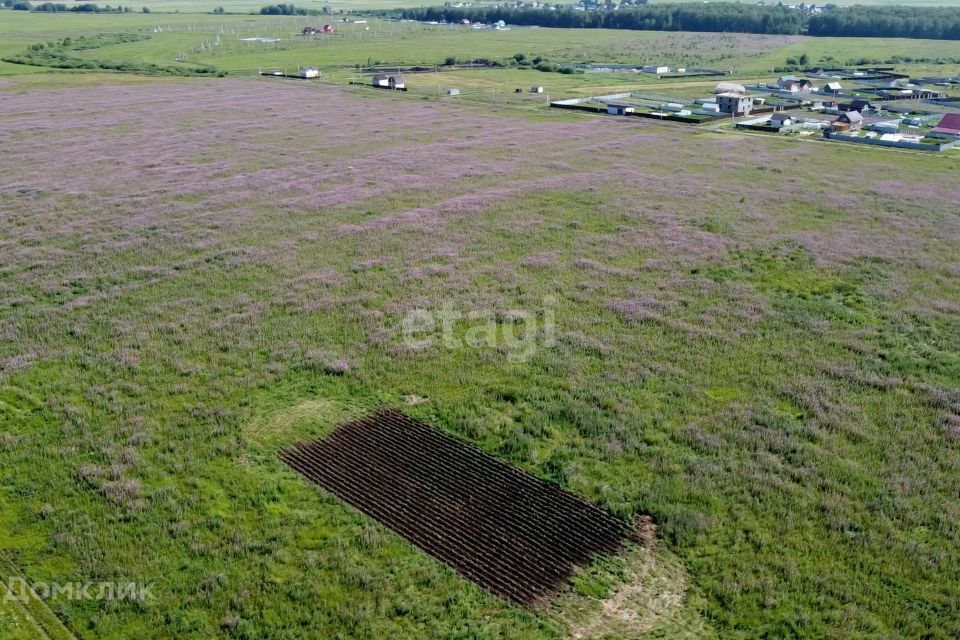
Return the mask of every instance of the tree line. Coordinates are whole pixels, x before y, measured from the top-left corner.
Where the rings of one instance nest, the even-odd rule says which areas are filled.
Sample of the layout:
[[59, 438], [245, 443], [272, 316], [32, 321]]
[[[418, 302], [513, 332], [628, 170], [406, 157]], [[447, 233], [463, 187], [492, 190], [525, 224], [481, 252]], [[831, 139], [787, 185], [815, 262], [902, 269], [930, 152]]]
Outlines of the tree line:
[[960, 8], [914, 7], [891, 6], [887, 7], [871, 6], [854, 6], [856, 7], [838, 8], [810, 17], [807, 33], [811, 36], [828, 36], [891, 37], [960, 40]]
[[[45, 2], [37, 5], [33, 5], [29, 2], [25, 0], [0, 0], [0, 7], [10, 8], [14, 10], [55, 13], [60, 12], [91, 13], [129, 13], [134, 10], [128, 6], [120, 6], [112, 7], [109, 5], [101, 6], [91, 3], [86, 3], [75, 5], [68, 5], [60, 3]], [[149, 14], [149, 9], [143, 6], [142, 11]]]
[[802, 26], [802, 16], [800, 12], [780, 6], [766, 6], [726, 3], [651, 5], [614, 11], [575, 11], [571, 7], [556, 10], [526, 9], [506, 7], [430, 7], [395, 10], [385, 13], [406, 19], [425, 21], [460, 22], [466, 20], [490, 24], [500, 20], [512, 25], [569, 28], [600, 28], [667, 31], [729, 31], [780, 34], [798, 34]]
[[803, 33], [816, 36], [901, 37], [960, 40], [960, 8], [912, 7], [878, 7], [856, 6], [841, 8], [831, 7], [821, 13], [810, 16], [799, 10], [780, 5], [766, 5], [712, 2], [703, 4], [658, 4], [608, 11], [575, 11], [571, 7], [553, 10], [505, 7], [463, 7], [443, 6], [402, 9], [378, 12], [385, 16], [422, 21], [461, 22], [465, 20], [489, 24], [502, 20], [511, 25], [568, 28], [600, 28], [665, 31], [733, 32], [795, 35]]

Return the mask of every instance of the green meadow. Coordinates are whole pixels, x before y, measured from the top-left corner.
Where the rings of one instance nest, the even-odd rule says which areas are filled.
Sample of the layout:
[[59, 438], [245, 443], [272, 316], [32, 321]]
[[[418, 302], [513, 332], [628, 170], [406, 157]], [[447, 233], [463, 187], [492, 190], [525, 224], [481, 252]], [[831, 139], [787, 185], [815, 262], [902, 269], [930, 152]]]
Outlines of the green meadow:
[[[336, 22], [333, 17], [293, 17], [154, 14], [95, 15], [41, 14], [5, 11], [0, 22], [0, 56], [14, 56], [36, 43], [50, 42], [69, 36], [132, 32], [149, 36], [144, 40], [74, 52], [75, 57], [119, 63], [130, 62], [191, 67], [192, 63], [212, 66], [233, 74], [255, 74], [258, 70], [275, 69], [293, 72], [301, 65], [318, 65], [335, 81], [347, 81], [356, 65], [439, 65], [450, 59], [504, 61], [519, 53], [546, 58], [558, 64], [589, 62], [628, 64], [658, 64], [715, 69], [741, 77], [770, 76], [771, 69], [805, 53], [813, 63], [842, 64], [863, 58], [883, 60], [896, 55], [928, 59], [957, 56], [952, 43], [946, 41], [854, 38], [819, 38], [726, 34], [520, 28], [498, 31], [370, 20], [363, 24]], [[660, 83], [648, 76], [607, 76], [593, 74], [571, 78], [548, 72], [538, 83], [566, 89]], [[531, 73], [504, 70], [455, 79], [463, 86], [490, 86], [490, 78], [499, 77], [498, 88], [508, 91], [514, 82], [528, 83]], [[917, 73], [950, 74], [960, 71], [960, 66], [925, 63], [898, 65], [902, 70]], [[334, 36], [300, 37], [302, 28], [327, 22], [339, 30]], [[44, 68], [0, 62], [0, 72], [7, 74], [33, 73]], [[250, 38], [279, 39], [274, 43], [257, 43]]]
[[[556, 62], [661, 63], [729, 70], [731, 78], [772, 79], [771, 67], [805, 53], [811, 60], [958, 56], [950, 42], [554, 29], [477, 30], [390, 22], [336, 23], [338, 35], [304, 40], [298, 32], [331, 18], [186, 13], [204, 4], [156, 2], [157, 13], [48, 15], [0, 10], [0, 58], [67, 38], [134, 32], [147, 38], [68, 52], [82, 61], [215, 68], [227, 77], [190, 78], [0, 63], [0, 578], [37, 584], [134, 582], [153, 585], [151, 599], [0, 599], [2, 640], [246, 639], [251, 640], [626, 640], [656, 638], [960, 638], [960, 346], [960, 151], [930, 154], [740, 132], [728, 124], [693, 126], [548, 109], [548, 99], [632, 90], [689, 97], [712, 93], [717, 78], [665, 79], [482, 67], [407, 74], [409, 93], [347, 86], [362, 65], [441, 65], [448, 59], [505, 61], [519, 53]], [[552, 601], [526, 610], [495, 597], [281, 464], [278, 451], [385, 405], [396, 408], [646, 527], [646, 538], [580, 572]], [[435, 331], [424, 344], [406, 334], [411, 315], [457, 311], [450, 344]], [[321, 66], [323, 82], [254, 77], [258, 70]], [[958, 65], [898, 64], [907, 73], [956, 74]], [[476, 342], [479, 321], [494, 329]], [[544, 85], [546, 94], [515, 91]]]

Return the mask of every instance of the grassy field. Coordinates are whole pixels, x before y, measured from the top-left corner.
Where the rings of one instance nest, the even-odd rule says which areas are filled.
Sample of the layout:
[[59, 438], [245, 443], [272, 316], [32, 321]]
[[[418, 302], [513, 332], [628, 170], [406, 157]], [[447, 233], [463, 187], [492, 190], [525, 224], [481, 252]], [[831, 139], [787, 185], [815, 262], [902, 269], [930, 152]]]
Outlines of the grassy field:
[[[523, 112], [429, 102], [410, 96], [264, 79], [162, 80], [82, 85], [104, 76], [73, 76], [63, 85], [44, 75], [8, 81], [0, 121], [0, 300], [0, 545], [30, 581], [132, 581], [155, 584], [151, 601], [56, 601], [50, 606], [79, 638], [405, 638], [726, 637], [956, 637], [960, 460], [959, 235], [956, 159], [543, 111]], [[627, 516], [654, 515], [660, 543], [594, 567], [552, 606], [525, 612], [491, 596], [285, 469], [274, 457], [279, 448], [387, 403]], [[411, 346], [402, 329], [410, 312], [447, 308], [464, 313], [455, 336], [469, 336], [471, 311], [507, 319], [514, 310], [556, 314], [553, 340], [532, 332], [520, 359], [511, 343]]]
[[[232, 73], [251, 74], [267, 67], [292, 71], [305, 64], [321, 66], [333, 80], [346, 81], [353, 73], [350, 67], [372, 63], [441, 65], [447, 58], [505, 60], [517, 53], [544, 56], [557, 63], [598, 62], [702, 67], [732, 72], [735, 77], [767, 76], [787, 59], [806, 53], [813, 63], [840, 64], [863, 57], [881, 59], [896, 55], [929, 58], [957, 55], [951, 42], [925, 40], [804, 37], [597, 30], [523, 29], [492, 31], [374, 21], [364, 24], [335, 23], [338, 34], [306, 40], [298, 35], [304, 26], [320, 24], [323, 18], [297, 17], [132, 14], [124, 15], [44, 15], [7, 11], [0, 23], [0, 56], [16, 55], [34, 43], [98, 33], [140, 32], [149, 39], [76, 52], [75, 57], [97, 60], [178, 65], [177, 57], [190, 63], [208, 64]], [[496, 74], [462, 75], [449, 80], [465, 86], [490, 86], [493, 78], [500, 89], [510, 91], [514, 83], [528, 84], [532, 76], [544, 76], [535, 82], [560, 88], [589, 91], [592, 86], [657, 83], [656, 78], [590, 75], [573, 77], [508, 70]], [[952, 74], [960, 71], [960, 65], [900, 64], [901, 70], [914, 73]], [[34, 73], [44, 68], [0, 62], [0, 74]], [[262, 44], [243, 40], [256, 37], [279, 38], [280, 43]]]
[[[359, 63], [438, 64], [448, 57], [505, 59], [517, 52], [561, 62], [661, 63], [734, 69], [734, 77], [770, 79], [770, 68], [805, 52], [812, 59], [958, 56], [952, 42], [522, 28], [498, 32], [371, 21], [307, 43], [295, 34], [326, 19], [187, 14], [193, 3], [156, 2], [182, 14], [50, 15], [0, 11], [0, 57], [65, 37], [137, 31], [149, 39], [74, 52], [86, 59], [171, 64], [180, 56], [239, 75], [318, 64], [333, 83], [264, 78], [193, 79], [53, 70], [0, 62], [0, 506], [0, 579], [24, 576], [32, 582], [131, 582], [154, 585], [150, 600], [0, 601], [0, 638], [454, 639], [960, 637], [960, 392], [960, 194], [960, 151], [936, 155], [735, 132], [725, 125], [694, 127], [546, 110], [548, 99], [632, 90], [688, 97], [711, 93], [717, 79], [659, 80], [650, 76], [567, 75], [507, 67], [407, 74], [408, 94], [345, 86]], [[627, 517], [653, 516], [645, 543], [594, 564], [551, 604], [526, 611], [493, 597], [278, 463], [279, 449], [384, 405], [393, 406]], [[413, 313], [459, 312], [452, 343], [412, 344], [405, 325]], [[958, 65], [907, 65], [907, 73], [956, 74]], [[246, 37], [281, 37], [275, 45], [245, 44]], [[450, 86], [464, 90], [457, 98], [435, 98]], [[476, 341], [483, 318], [494, 334]], [[513, 93], [536, 83], [547, 94]]]

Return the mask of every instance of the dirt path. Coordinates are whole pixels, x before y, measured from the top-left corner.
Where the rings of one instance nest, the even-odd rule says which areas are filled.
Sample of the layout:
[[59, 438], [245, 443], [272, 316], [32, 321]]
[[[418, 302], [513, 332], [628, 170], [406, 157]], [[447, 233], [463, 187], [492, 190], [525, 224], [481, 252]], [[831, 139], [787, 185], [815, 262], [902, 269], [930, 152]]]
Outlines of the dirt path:
[[[77, 640], [76, 636], [65, 626], [44, 601], [37, 598], [30, 598], [26, 600], [6, 600], [21, 619], [31, 627], [31, 631], [41, 640]], [[4, 552], [0, 551], [0, 571], [3, 575], [2, 586], [3, 595], [7, 594], [7, 582], [15, 578], [24, 579], [16, 566]]]

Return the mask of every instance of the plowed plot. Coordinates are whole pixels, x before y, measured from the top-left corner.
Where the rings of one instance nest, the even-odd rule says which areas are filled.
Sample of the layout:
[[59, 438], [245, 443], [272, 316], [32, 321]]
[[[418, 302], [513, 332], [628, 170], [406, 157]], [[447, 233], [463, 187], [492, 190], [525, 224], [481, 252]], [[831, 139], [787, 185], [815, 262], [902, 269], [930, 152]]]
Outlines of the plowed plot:
[[384, 410], [355, 422], [345, 423], [323, 440], [300, 444], [280, 454], [283, 460], [297, 471], [401, 535], [427, 553], [455, 568], [459, 573], [496, 594], [525, 605], [551, 593], [597, 553], [616, 551], [630, 530], [618, 517], [569, 493], [491, 457], [480, 450], [395, 411]]

